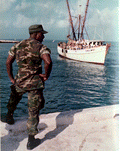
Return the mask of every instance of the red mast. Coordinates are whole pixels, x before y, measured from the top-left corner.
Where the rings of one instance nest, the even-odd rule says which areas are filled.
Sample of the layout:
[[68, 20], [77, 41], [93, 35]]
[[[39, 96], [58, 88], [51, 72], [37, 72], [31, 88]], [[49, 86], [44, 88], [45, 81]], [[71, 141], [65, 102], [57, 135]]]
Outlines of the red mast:
[[68, 0], [66, 0], [68, 9], [69, 15], [69, 20], [71, 25], [73, 36], [73, 40], [76, 40], [76, 37], [73, 25], [73, 21], [72, 20], [70, 9], [69, 5]]
[[87, 3], [85, 12], [85, 16], [83, 22], [83, 24], [81, 32], [81, 39], [83, 39], [83, 32], [85, 24], [87, 12], [88, 8], [89, 0], [87, 0]]
[[79, 21], [78, 28], [78, 41], [80, 37], [80, 27], [81, 15], [79, 15], [79, 19], [78, 17]]

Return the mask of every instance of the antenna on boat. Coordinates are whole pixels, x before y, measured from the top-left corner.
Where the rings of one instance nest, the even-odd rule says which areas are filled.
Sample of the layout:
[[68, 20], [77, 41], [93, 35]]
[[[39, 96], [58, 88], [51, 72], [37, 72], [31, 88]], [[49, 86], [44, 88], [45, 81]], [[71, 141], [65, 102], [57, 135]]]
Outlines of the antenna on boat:
[[73, 36], [73, 40], [76, 40], [76, 37], [73, 25], [73, 22], [71, 14], [69, 5], [68, 0], [66, 0], [68, 9], [69, 15], [69, 20], [71, 25]]
[[85, 13], [85, 17], [84, 17], [82, 29], [81, 34], [81, 39], [85, 38], [83, 36], [83, 32], [85, 24], [87, 12], [88, 8], [89, 0], [87, 0], [87, 3]]

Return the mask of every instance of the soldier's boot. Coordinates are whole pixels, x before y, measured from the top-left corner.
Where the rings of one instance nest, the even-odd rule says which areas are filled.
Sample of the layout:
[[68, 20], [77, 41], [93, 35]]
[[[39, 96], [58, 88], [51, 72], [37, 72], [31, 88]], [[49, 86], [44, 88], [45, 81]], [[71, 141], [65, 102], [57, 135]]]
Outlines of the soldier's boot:
[[13, 113], [13, 112], [8, 111], [8, 112], [6, 116], [6, 123], [10, 124], [10, 125], [14, 124]]
[[28, 139], [27, 148], [29, 150], [31, 150], [36, 147], [40, 144], [40, 139], [36, 139], [35, 140], [34, 135], [28, 135]]

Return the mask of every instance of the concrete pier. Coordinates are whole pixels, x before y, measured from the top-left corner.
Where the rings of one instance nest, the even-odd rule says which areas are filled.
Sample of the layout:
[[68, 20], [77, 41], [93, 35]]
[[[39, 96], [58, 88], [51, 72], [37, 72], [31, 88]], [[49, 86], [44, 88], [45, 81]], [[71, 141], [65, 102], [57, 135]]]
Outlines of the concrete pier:
[[20, 41], [12, 40], [0, 40], [0, 43], [18, 43]]
[[[40, 115], [39, 132], [35, 137], [41, 139], [41, 143], [35, 148], [34, 147], [33, 151], [119, 151], [119, 105], [112, 105], [110, 106], [100, 107], [84, 109], [64, 112], [60, 112]], [[25, 119], [21, 117], [21, 119], [15, 119], [15, 124], [13, 125], [9, 125], [0, 121], [1, 131], [1, 151], [27, 151], [26, 146], [27, 142], [27, 138], [26, 125], [27, 119]]]

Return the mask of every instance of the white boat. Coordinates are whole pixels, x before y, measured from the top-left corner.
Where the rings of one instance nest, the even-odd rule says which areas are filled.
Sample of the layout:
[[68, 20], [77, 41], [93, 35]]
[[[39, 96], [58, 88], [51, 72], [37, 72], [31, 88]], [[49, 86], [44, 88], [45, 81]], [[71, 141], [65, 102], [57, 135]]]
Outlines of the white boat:
[[[71, 39], [69, 34], [68, 37], [67, 35], [68, 41], [67, 43], [63, 42], [59, 42], [57, 46], [58, 54], [62, 57], [63, 57], [74, 60], [84, 62], [99, 64], [103, 64], [105, 63], [105, 59], [109, 48], [111, 44], [105, 44], [105, 42], [101, 40], [86, 40], [85, 41], [83, 32], [85, 27], [85, 23], [87, 12], [89, 1], [90, 0], [87, 0], [86, 11], [85, 9], [85, 14], [83, 22], [81, 20], [81, 15], [78, 16], [78, 34], [77, 32], [78, 38], [76, 38], [75, 28], [74, 28], [72, 19], [69, 5], [68, 0], [66, 0], [68, 8], [69, 15], [69, 19], [72, 31], [72, 37]], [[82, 26], [80, 32], [80, 25]], [[81, 22], [83, 23], [80, 23]]]

